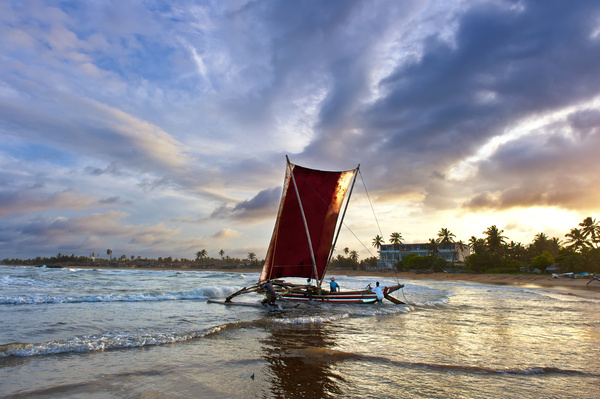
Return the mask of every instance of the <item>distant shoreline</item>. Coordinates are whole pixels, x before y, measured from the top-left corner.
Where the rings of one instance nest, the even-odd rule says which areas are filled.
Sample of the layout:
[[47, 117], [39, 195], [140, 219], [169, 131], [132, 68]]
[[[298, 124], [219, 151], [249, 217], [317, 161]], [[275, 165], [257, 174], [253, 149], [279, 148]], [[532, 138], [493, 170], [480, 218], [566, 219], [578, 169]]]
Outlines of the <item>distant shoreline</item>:
[[[423, 273], [388, 271], [363, 271], [344, 269], [328, 270], [327, 276], [342, 276], [355, 277], [360, 276], [371, 277], [375, 280], [379, 278], [395, 278], [401, 280], [458, 281], [471, 283], [493, 285], [504, 285], [533, 288], [550, 292], [558, 293], [591, 299], [600, 300], [600, 281], [591, 281], [587, 278], [576, 279], [564, 278], [554, 278], [548, 275], [498, 274], [452, 273]], [[261, 272], [261, 268], [195, 268], [191, 269], [185, 268], [174, 268], [162, 267], [160, 268], [136, 268], [132, 270], [154, 270], [193, 271], [206, 271], [247, 274]], [[119, 268], [104, 266], [70, 266], [71, 268], [128, 270], [133, 268]]]

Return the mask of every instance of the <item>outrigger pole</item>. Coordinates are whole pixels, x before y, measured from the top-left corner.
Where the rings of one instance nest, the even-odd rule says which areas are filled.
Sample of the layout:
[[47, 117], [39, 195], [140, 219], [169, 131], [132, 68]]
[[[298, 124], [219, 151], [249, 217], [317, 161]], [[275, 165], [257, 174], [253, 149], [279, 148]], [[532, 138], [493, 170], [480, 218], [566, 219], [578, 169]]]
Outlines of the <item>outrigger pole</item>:
[[287, 164], [290, 172], [291, 177], [295, 190], [305, 228], [311, 255], [313, 269], [314, 275], [319, 287], [321, 286], [321, 282], [319, 279], [316, 263], [313, 247], [308, 226], [303, 208], [302, 203], [297, 185], [294, 176], [293, 171], [291, 167], [291, 163], [288, 156], [286, 155]]

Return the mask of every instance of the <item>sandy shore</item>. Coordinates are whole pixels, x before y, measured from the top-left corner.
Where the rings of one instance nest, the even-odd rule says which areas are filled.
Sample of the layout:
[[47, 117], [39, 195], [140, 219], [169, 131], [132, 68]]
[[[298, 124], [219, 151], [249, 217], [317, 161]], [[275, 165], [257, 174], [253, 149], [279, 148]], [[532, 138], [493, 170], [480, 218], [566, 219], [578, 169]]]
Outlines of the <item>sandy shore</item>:
[[[533, 288], [541, 290], [592, 299], [600, 300], [600, 281], [594, 280], [590, 282], [589, 278], [574, 279], [566, 278], [554, 278], [548, 275], [494, 274], [452, 273], [420, 273], [385, 271], [358, 271], [341, 269], [328, 271], [327, 276], [371, 276], [375, 279], [379, 277], [394, 278], [400, 280], [422, 280], [445, 281], [456, 281], [483, 284], [516, 286]], [[216, 271], [249, 274], [254, 273], [260, 273], [260, 269], [241, 269], [171, 269], [180, 270]], [[149, 268], [148, 270], [170, 270], [163, 268]], [[98, 268], [89, 266], [79, 266], [75, 268]]]
[[[394, 278], [400, 280], [422, 280], [445, 281], [455, 281], [495, 285], [507, 285], [533, 288], [541, 290], [586, 298], [591, 299], [600, 300], [600, 281], [596, 280], [590, 282], [589, 278], [581, 279], [559, 278], [553, 278], [547, 275], [531, 275], [489, 274], [459, 273], [419, 273], [384, 271], [375, 271], [329, 270], [327, 276], [372, 276], [374, 279], [378, 277]], [[233, 270], [222, 270], [225, 271], [241, 273], [258, 273], [258, 269], [237, 269]]]

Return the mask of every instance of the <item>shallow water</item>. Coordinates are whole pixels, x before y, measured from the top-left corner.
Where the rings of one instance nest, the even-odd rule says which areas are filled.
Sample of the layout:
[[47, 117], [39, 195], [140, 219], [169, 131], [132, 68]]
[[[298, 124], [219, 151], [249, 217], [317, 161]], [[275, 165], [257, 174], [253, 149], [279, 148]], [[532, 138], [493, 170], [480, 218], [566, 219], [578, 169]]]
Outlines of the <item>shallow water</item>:
[[[278, 311], [206, 303], [206, 298], [221, 298], [257, 281], [258, 275], [196, 271], [166, 271], [55, 269], [1, 266], [0, 279], [0, 397], [128, 398], [135, 397], [215, 398], [248, 397], [297, 397], [414, 398], [431, 397], [506, 398], [562, 397], [595, 398], [600, 397], [600, 302], [526, 288], [429, 281], [401, 281], [407, 285], [397, 296], [411, 305], [354, 305], [302, 304], [297, 308]], [[374, 278], [338, 276], [342, 289], [362, 288]], [[392, 280], [380, 280], [384, 286], [397, 282]], [[259, 301], [259, 296], [243, 299]]]

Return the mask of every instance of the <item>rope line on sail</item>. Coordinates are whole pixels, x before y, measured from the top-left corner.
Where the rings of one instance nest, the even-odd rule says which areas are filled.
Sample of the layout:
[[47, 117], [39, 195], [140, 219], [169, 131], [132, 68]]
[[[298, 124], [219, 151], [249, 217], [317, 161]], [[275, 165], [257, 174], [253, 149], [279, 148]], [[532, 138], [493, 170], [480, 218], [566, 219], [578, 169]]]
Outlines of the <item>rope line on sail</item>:
[[363, 183], [364, 188], [370, 205], [376, 222], [380, 233], [381, 237], [383, 237], [383, 234], [378, 220], [371, 200], [367, 189], [366, 184], [361, 172], [359, 169], [359, 174]]

